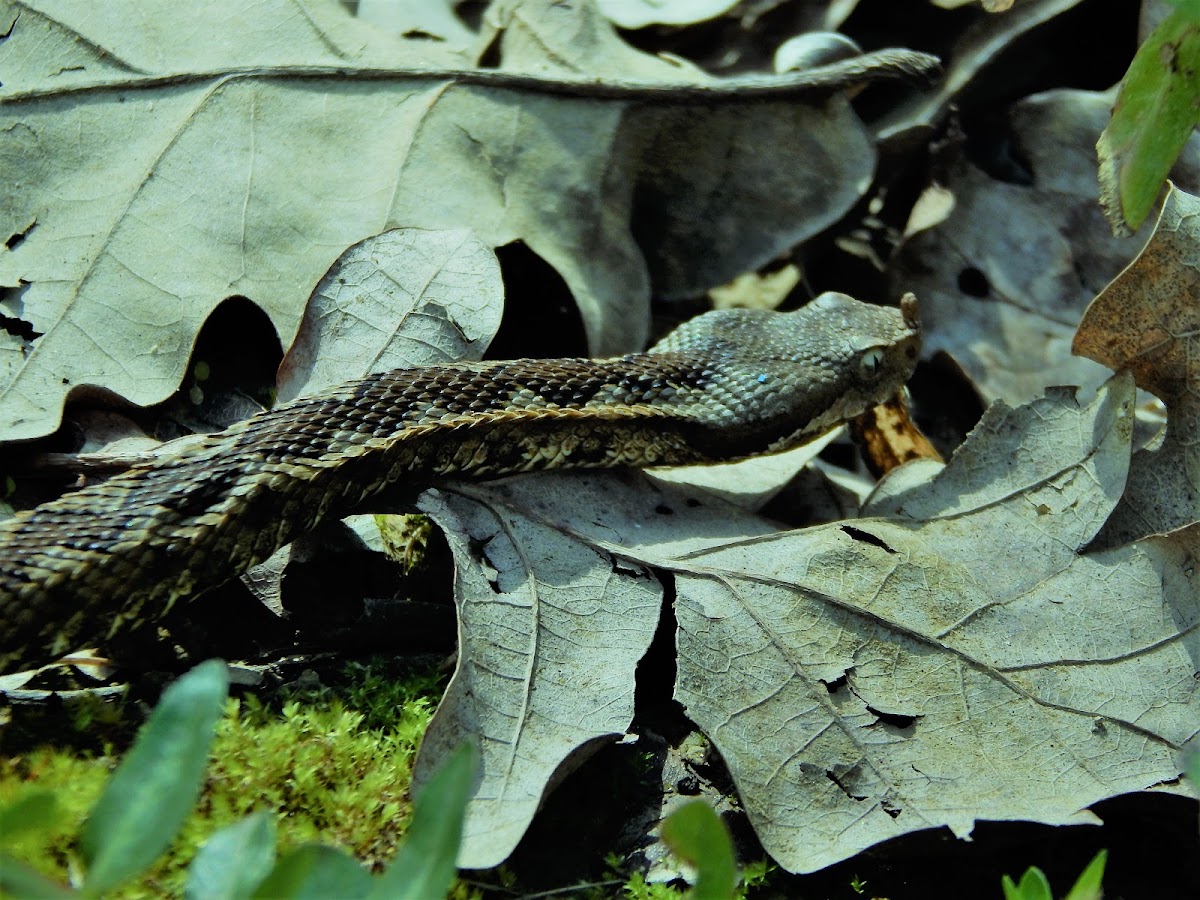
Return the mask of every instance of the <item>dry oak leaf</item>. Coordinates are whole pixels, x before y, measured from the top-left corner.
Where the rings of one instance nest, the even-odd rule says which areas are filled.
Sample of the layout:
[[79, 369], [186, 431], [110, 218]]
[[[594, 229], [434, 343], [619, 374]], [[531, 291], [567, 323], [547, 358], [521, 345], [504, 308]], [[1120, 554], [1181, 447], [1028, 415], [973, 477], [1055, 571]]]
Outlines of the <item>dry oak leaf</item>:
[[[396, 229], [364, 240], [348, 249], [322, 279], [308, 303], [298, 336], [282, 362], [276, 379], [277, 397], [281, 402], [329, 388], [346, 380], [393, 369], [480, 359], [499, 327], [505, 296], [499, 264], [493, 252], [468, 231], [425, 231], [417, 229]], [[297, 547], [290, 543], [241, 576], [246, 588], [276, 612], [281, 581]], [[370, 521], [369, 528], [359, 521], [351, 527], [378, 542], [379, 531], [369, 517], [355, 516]], [[343, 532], [330, 530], [306, 537], [310, 547]]]
[[[663, 294], [706, 289], [779, 254], [837, 220], [869, 184], [876, 156], [871, 137], [830, 78], [927, 68], [932, 58], [919, 54], [866, 57], [795, 75], [719, 80], [631, 48], [589, 3], [564, 4], [541, 0], [490, 7], [487, 27], [473, 43], [405, 38], [353, 18], [337, 0], [268, 0], [250, 5], [232, 0], [144, 0], [130, 17], [125, 6], [70, 0], [0, 0], [0, 166], [13, 190], [0, 191], [0, 312], [11, 326], [0, 331], [0, 435], [23, 440], [55, 431], [70, 392], [96, 386], [140, 406], [159, 402], [177, 389], [198, 331], [219, 303], [243, 295], [265, 311], [286, 348], [300, 327], [305, 301], [336, 258], [359, 241], [393, 228], [470, 229], [490, 248], [521, 240], [560, 273], [580, 308], [593, 354], [608, 355], [641, 347], [647, 335], [651, 272]], [[478, 65], [484, 50], [500, 58], [496, 68]], [[679, 105], [680, 94], [695, 89], [710, 91]]]
[[[1114, 238], [1097, 201], [1099, 192], [1093, 146], [1111, 111], [1112, 94], [1060, 89], [1022, 99], [1009, 109], [1010, 134], [1029, 170], [1004, 177], [963, 160], [944, 187], [953, 194], [954, 208], [943, 222], [908, 237], [891, 264], [895, 293], [911, 290], [920, 297], [927, 330], [925, 352], [947, 351], [968, 372], [985, 398], [1017, 403], [1037, 397], [1048, 385], [1077, 384], [1090, 391], [1110, 375], [1103, 367], [1071, 354], [1071, 341], [1083, 309], [1138, 250], [1139, 237]], [[1193, 181], [1200, 180], [1200, 139], [1193, 139], [1186, 147], [1179, 167]]]
[[944, 62], [945, 73], [934, 89], [921, 92], [887, 113], [876, 125], [876, 132], [882, 143], [904, 145], [924, 141], [919, 135], [943, 120], [952, 104], [967, 112], [979, 101], [974, 97], [991, 77], [1003, 71], [1005, 58], [1033, 32], [1060, 16], [1069, 14], [1082, 0], [1037, 0], [1037, 2], [1024, 2], [1005, 15], [987, 15], [965, 16], [947, 10], [944, 14], [947, 20], [952, 15], [959, 24], [948, 26], [957, 30], [949, 56]]
[[1117, 370], [1131, 370], [1138, 386], [1158, 397], [1167, 406], [1167, 424], [1155, 445], [1139, 450], [1131, 461], [1129, 479], [1119, 504], [1096, 540], [1096, 546], [1111, 546], [1151, 534], [1161, 534], [1200, 520], [1200, 199], [1171, 185], [1153, 233], [1138, 257], [1095, 298], [1082, 319], [1072, 350]]
[[639, 474], [554, 474], [445, 488], [423, 500], [456, 549], [463, 654], [417, 764], [419, 782], [459, 740], [476, 739], [484, 746], [484, 781], [468, 808], [461, 866], [493, 866], [510, 852], [544, 792], [577, 752], [616, 737], [632, 718], [633, 671], [658, 617], [656, 570], [671, 574], [676, 592], [677, 698], [724, 758], [752, 824], [770, 855], [791, 872], [818, 870], [896, 835], [942, 825], [965, 837], [977, 820], [1028, 820], [1058, 824], [1096, 821], [1086, 807], [1115, 794], [1147, 789], [1178, 790], [1177, 751], [1200, 731], [1200, 690], [1196, 678], [1200, 525], [1101, 554], [1081, 554], [1119, 497], [1127, 469], [1134, 390], [1127, 377], [1105, 386], [1087, 408], [1064, 390], [1021, 408], [994, 407], [947, 467], [931, 482], [877, 497], [875, 510], [891, 515], [791, 531], [680, 484], [662, 486]]
[[298, 334], [280, 366], [276, 386], [280, 403], [332, 387], [347, 380], [398, 368], [480, 359], [499, 328], [504, 301], [504, 287], [499, 263], [494, 253], [469, 230], [439, 231], [393, 229], [349, 247], [323, 277], [308, 302]]
[[[461, 491], [428, 491], [419, 506], [445, 531], [456, 562], [455, 595], [459, 616], [457, 670], [423, 739], [414, 778], [422, 784], [445, 756], [467, 739], [481, 748], [482, 774], [471, 797], [458, 865], [482, 869], [503, 863], [524, 834], [553, 779], [572, 759], [624, 734], [633, 720], [635, 667], [650, 646], [659, 618], [663, 595], [662, 583], [644, 567], [622, 562], [508, 501], [503, 489], [464, 485]], [[578, 501], [588, 492], [575, 487], [573, 494]]]

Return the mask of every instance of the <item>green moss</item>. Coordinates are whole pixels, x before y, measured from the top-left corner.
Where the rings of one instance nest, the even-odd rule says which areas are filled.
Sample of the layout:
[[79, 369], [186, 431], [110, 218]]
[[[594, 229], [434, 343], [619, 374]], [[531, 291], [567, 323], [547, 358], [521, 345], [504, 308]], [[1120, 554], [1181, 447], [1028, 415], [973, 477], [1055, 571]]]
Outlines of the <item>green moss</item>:
[[[628, 900], [675, 900], [689, 896], [691, 889], [681, 882], [663, 883], [648, 883], [641, 872], [633, 872], [616, 893], [606, 888], [584, 893], [591, 900], [598, 900], [602, 897], [619, 896]], [[742, 870], [738, 883], [732, 895], [735, 900], [745, 900], [756, 895], [758, 888], [766, 887], [776, 867], [765, 860], [748, 863]], [[619, 858], [611, 856], [605, 860], [614, 875], [620, 872], [621, 867]]]
[[35, 867], [41, 873], [61, 881], [67, 880], [69, 871], [77, 868], [75, 838], [87, 812], [96, 802], [117, 760], [107, 755], [80, 755], [47, 747], [14, 757], [0, 757], [0, 805], [7, 805], [28, 792], [48, 789], [56, 794], [60, 813], [56, 824], [46, 830], [27, 833], [6, 842], [6, 850]]
[[411, 573], [425, 561], [429, 541], [435, 527], [428, 517], [422, 514], [379, 514], [374, 517], [384, 546], [384, 550], [388, 557], [401, 565], [406, 575]]
[[[260, 808], [275, 812], [281, 851], [310, 840], [341, 847], [375, 869], [390, 860], [410, 818], [409, 787], [415, 750], [442, 689], [437, 674], [429, 669], [401, 679], [389, 678], [381, 665], [350, 664], [344, 671], [345, 683], [335, 688], [318, 687], [289, 692], [278, 709], [251, 695], [228, 702], [225, 715], [218, 724], [210, 765], [200, 800], [169, 854], [134, 884], [128, 885], [113, 896], [132, 898], [182, 894], [185, 866], [212, 832]], [[9, 847], [12, 852], [53, 878], [66, 881], [75, 863], [74, 838], [116, 761], [107, 755], [88, 757], [48, 747], [16, 758], [0, 758], [0, 805], [34, 789], [53, 789], [65, 809], [60, 826]]]
[[737, 896], [740, 898], [753, 896], [756, 888], [765, 887], [769, 884], [770, 878], [776, 870], [776, 866], [764, 859], [746, 864], [742, 871]]
[[687, 889], [683, 887], [677, 888], [665, 883], [647, 883], [640, 873], [634, 873], [622, 888], [622, 896], [631, 900], [678, 900], [686, 895]]

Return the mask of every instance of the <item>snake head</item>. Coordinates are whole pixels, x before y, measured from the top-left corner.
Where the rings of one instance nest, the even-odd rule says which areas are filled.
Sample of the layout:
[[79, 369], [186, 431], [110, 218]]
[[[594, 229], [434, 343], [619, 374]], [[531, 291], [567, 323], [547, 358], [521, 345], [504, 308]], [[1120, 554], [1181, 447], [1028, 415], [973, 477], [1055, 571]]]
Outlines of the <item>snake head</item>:
[[876, 306], [833, 292], [823, 294], [796, 312], [729, 310], [707, 313], [683, 325], [653, 348], [651, 353], [675, 353], [707, 360], [691, 394], [695, 421], [701, 426], [699, 438], [713, 457], [783, 450], [812, 438], [894, 395], [914, 372], [922, 336], [915, 296], [906, 295], [899, 309]]

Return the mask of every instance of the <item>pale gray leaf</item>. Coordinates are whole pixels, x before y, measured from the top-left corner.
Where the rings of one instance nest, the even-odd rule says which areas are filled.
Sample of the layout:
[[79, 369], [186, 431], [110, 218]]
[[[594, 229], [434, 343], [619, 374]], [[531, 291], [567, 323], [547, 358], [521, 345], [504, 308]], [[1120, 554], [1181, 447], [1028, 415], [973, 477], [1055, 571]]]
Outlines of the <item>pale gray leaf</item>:
[[459, 612], [459, 647], [456, 671], [422, 743], [413, 781], [423, 784], [445, 754], [469, 738], [481, 746], [483, 775], [468, 805], [459, 865], [483, 869], [503, 862], [524, 833], [551, 781], [561, 776], [567, 761], [625, 733], [633, 717], [634, 669], [653, 638], [662, 602], [662, 586], [646, 568], [623, 563], [551, 526], [534, 521], [491, 499], [488, 488], [465, 486], [425, 493], [420, 506], [444, 529], [456, 560], [455, 597]]
[[[1106, 368], [1071, 354], [1071, 342], [1081, 313], [1097, 292], [1135, 256], [1151, 226], [1135, 237], [1114, 238], [1099, 206], [1094, 144], [1110, 114], [1113, 94], [1061, 89], [1029, 97], [1015, 103], [1008, 113], [1013, 141], [1030, 171], [1001, 178], [968, 161], [956, 166], [944, 187], [952, 194], [952, 209], [942, 222], [908, 237], [892, 264], [893, 290], [914, 291], [921, 299], [926, 331], [925, 354], [946, 350], [966, 370], [988, 400], [1000, 398], [1016, 403], [1035, 398], [1049, 385], [1078, 384], [1090, 392], [1110, 374]], [[1185, 149], [1177, 172], [1187, 184], [1200, 180], [1200, 141], [1194, 140]]]
[[504, 510], [604, 554], [671, 572], [676, 589], [678, 700], [722, 754], [760, 840], [779, 864], [791, 871], [817, 870], [894, 836], [942, 825], [965, 837], [980, 820], [1025, 820], [1062, 824], [1096, 821], [1086, 808], [1107, 797], [1136, 790], [1176, 790], [1178, 750], [1200, 731], [1200, 690], [1194, 677], [1200, 652], [1200, 591], [1196, 587], [1200, 525], [1099, 555], [1079, 552], [1113, 507], [1124, 483], [1133, 405], [1131, 383], [1125, 377], [1104, 388], [1092, 404], [1082, 408], [1068, 390], [1018, 409], [997, 408], [934, 480], [879, 497], [877, 506], [898, 515], [788, 531], [681, 485], [666, 488], [637, 475], [544, 476], [507, 480], [478, 490], [492, 516]]
[[346, 251], [322, 279], [310, 299], [297, 337], [282, 363], [277, 381], [280, 402], [331, 387], [349, 379], [402, 367], [479, 359], [499, 327], [504, 298], [500, 267], [493, 252], [468, 230], [434, 231], [395, 229], [363, 240]]

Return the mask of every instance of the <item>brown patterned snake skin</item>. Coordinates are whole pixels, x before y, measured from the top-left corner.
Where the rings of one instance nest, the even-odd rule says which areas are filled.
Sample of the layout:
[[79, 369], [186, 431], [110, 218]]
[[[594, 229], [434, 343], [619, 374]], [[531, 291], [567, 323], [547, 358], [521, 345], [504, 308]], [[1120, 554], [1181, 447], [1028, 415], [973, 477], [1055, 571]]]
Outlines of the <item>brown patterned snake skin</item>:
[[260, 414], [217, 434], [170, 445], [121, 474], [0, 522], [0, 671], [41, 663], [159, 615], [178, 600], [235, 576], [329, 517], [347, 515], [392, 485], [410, 493], [441, 477], [487, 477], [559, 467], [642, 466], [720, 461], [789, 448], [892, 396], [912, 374], [921, 338], [915, 299], [907, 296], [900, 310], [871, 306], [839, 294], [825, 294], [796, 312], [714, 311], [687, 322], [646, 353], [611, 359], [524, 360], [438, 365], [374, 375]]

